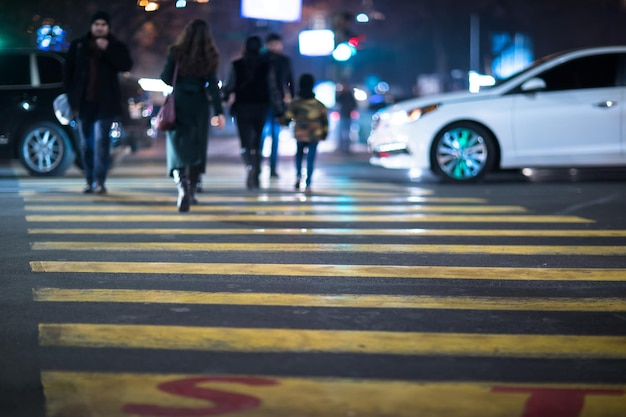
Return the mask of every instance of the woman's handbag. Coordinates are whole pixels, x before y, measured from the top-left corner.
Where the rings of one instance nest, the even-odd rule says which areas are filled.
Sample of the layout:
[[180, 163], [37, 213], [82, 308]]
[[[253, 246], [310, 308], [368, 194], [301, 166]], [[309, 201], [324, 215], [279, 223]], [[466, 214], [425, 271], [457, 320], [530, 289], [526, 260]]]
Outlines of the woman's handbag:
[[[156, 127], [159, 130], [171, 130], [174, 128], [176, 119], [174, 99], [174, 90], [168, 95], [166, 97], [155, 119]], [[173, 78], [172, 87], [175, 88], [178, 70], [178, 63], [176, 63], [174, 74]]]

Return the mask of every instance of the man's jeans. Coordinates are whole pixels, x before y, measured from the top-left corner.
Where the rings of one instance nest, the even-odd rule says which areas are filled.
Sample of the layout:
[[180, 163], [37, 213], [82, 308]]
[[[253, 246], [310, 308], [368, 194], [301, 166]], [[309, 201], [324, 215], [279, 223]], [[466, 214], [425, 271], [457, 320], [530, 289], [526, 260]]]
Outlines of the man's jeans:
[[104, 185], [110, 162], [110, 131], [113, 120], [109, 118], [104, 118], [93, 120], [78, 118], [78, 127], [81, 143], [81, 155], [87, 184], [91, 186], [100, 185]]

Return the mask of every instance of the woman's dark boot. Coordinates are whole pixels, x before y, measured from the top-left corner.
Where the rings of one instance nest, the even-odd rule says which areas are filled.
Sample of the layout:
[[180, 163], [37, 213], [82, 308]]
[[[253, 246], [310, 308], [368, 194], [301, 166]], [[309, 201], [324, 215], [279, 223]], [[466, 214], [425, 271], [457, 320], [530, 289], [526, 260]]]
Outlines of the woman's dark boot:
[[259, 189], [259, 181], [261, 158], [261, 154], [254, 149], [250, 150], [250, 167], [248, 177], [248, 183], [250, 184], [249, 189]]
[[252, 155], [250, 151], [246, 148], [241, 148], [240, 153], [245, 166], [247, 178], [246, 179], [246, 186], [248, 190], [254, 189], [254, 176], [252, 160]]
[[190, 204], [198, 204], [197, 194], [198, 190], [198, 185], [200, 182], [199, 177], [200, 179], [200, 167], [191, 167], [189, 174], [189, 192]]
[[179, 212], [188, 212], [190, 205], [190, 193], [189, 178], [187, 174], [184, 169], [182, 170], [174, 170], [173, 173], [174, 179], [176, 183], [178, 191], [178, 195], [177, 206]]

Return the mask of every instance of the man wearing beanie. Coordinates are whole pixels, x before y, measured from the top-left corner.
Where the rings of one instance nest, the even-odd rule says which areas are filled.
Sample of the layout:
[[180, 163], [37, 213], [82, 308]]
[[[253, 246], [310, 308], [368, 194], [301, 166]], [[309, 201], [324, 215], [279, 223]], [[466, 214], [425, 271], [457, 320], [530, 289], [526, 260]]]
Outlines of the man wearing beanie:
[[70, 105], [76, 118], [81, 142], [81, 156], [86, 179], [85, 193], [106, 194], [105, 182], [110, 161], [110, 130], [114, 118], [122, 114], [121, 97], [118, 74], [130, 70], [133, 63], [127, 46], [110, 34], [110, 17], [105, 11], [98, 11], [92, 16], [90, 30], [86, 35], [75, 40], [71, 43], [67, 56], [65, 71], [65, 84]]

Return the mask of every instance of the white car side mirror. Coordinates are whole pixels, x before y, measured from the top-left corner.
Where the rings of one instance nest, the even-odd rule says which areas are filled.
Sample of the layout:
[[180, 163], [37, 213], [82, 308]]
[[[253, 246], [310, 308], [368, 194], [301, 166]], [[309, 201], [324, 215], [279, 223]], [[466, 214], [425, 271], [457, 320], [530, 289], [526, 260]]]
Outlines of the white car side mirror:
[[540, 78], [532, 78], [524, 82], [520, 87], [522, 91], [527, 92], [531, 92], [545, 89], [547, 86], [544, 80]]

